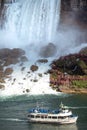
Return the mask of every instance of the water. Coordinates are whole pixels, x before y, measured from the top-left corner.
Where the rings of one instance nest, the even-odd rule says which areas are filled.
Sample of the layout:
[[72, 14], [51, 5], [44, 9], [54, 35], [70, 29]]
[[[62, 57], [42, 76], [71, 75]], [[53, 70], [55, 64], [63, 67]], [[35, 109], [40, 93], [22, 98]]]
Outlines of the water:
[[73, 26], [74, 27], [67, 27], [67, 30], [63, 31], [59, 30], [60, 17], [61, 1], [62, 0], [20, 0], [16, 0], [15, 3], [14, 3], [7, 5], [5, 12], [5, 19], [3, 27], [3, 30], [0, 30], [0, 47], [7, 47], [11, 48], [16, 47], [24, 47], [28, 48], [28, 52], [30, 47], [30, 49], [32, 49], [31, 53], [35, 56], [36, 55], [37, 56], [39, 49], [45, 45], [48, 45], [50, 42], [55, 44], [57, 49], [58, 50], [56, 55], [58, 59], [59, 56], [71, 53], [76, 53], [82, 48], [87, 45], [82, 43], [82, 46], [78, 45], [77, 41], [78, 41], [79, 34], [82, 33], [79, 29]]
[[[5, 19], [4, 23], [3, 28], [0, 32], [1, 37], [0, 38], [0, 47], [15, 48], [13, 47], [19, 48], [17, 47], [21, 48], [21, 47], [27, 51], [26, 54], [29, 60], [28, 62], [23, 65], [26, 66], [26, 70], [22, 73], [20, 65], [16, 65], [10, 66], [14, 69], [13, 74], [12, 74], [10, 79], [6, 79], [5, 82], [5, 89], [4, 91], [0, 91], [0, 95], [17, 95], [21, 94], [26, 93], [26, 89], [30, 90], [30, 94], [37, 94], [46, 93], [44, 94], [54, 93], [50, 87], [49, 86], [49, 75], [45, 75], [44, 73], [48, 70], [50, 62], [45, 65], [38, 64], [37, 61], [39, 58], [43, 58], [40, 55], [40, 51], [41, 47], [47, 44], [55, 39], [55, 36], [58, 30], [58, 26], [60, 14], [60, 0], [17, 0], [16, 2], [11, 4], [7, 5], [5, 12]], [[31, 65], [35, 64], [35, 66], [37, 62], [38, 68], [39, 68], [37, 72], [33, 72], [33, 74], [30, 69]], [[17, 79], [15, 83], [14, 84], [12, 83], [14, 78], [16, 78]], [[35, 79], [39, 81], [37, 83], [33, 82], [31, 82]], [[42, 77], [38, 76], [38, 73], [42, 73]], [[28, 72], [29, 71], [32, 73], [28, 74]], [[26, 80], [24, 82], [24, 76]], [[43, 43], [44, 41], [44, 45]]]
[[[0, 98], [0, 130], [55, 130], [87, 130], [87, 95], [68, 95], [62, 94], [64, 95], [55, 96], [57, 95], [48, 95], [30, 96], [21, 96], [6, 98]], [[59, 125], [47, 124], [43, 124], [35, 123], [37, 124], [29, 123], [27, 120], [27, 110], [33, 108], [31, 107], [35, 107], [37, 102], [41, 105], [42, 104], [46, 107], [52, 109], [56, 109], [60, 103], [61, 101], [66, 105], [67, 105], [72, 108], [73, 113], [79, 116], [77, 123], [78, 124], [63, 125], [57, 126]]]
[[[45, 75], [44, 73], [49, 69], [50, 60], [46, 65], [41, 64], [43, 65], [37, 63], [38, 67], [39, 68], [37, 72], [33, 72], [33, 74], [30, 69], [31, 65], [36, 63], [39, 58], [43, 58], [38, 54], [39, 52], [39, 48], [43, 45], [42, 42], [43, 40], [45, 45], [47, 41], [52, 41], [54, 38], [56, 34], [59, 21], [60, 11], [60, 0], [28, 0], [22, 1], [24, 0], [19, 0], [14, 3], [7, 5], [5, 12], [5, 18], [6, 16], [4, 23], [3, 28], [0, 32], [1, 37], [0, 38], [0, 46], [1, 48], [3, 44], [3, 47], [12, 48], [16, 47], [17, 49], [18, 47], [20, 48], [22, 47], [27, 50], [27, 54], [26, 54], [29, 60], [28, 62], [23, 65], [27, 68], [24, 71], [23, 73], [21, 70], [21, 66], [19, 64], [10, 66], [11, 67], [12, 67], [14, 71], [9, 79], [5, 79], [5, 85], [4, 83], [5, 89], [6, 90], [0, 90], [0, 96], [5, 95], [9, 96], [10, 95], [18, 95], [27, 93], [26, 90], [27, 89], [31, 92], [27, 94], [52, 94], [57, 92], [53, 91], [49, 85], [49, 75]], [[42, 77], [38, 76], [39, 73], [43, 74], [42, 75]], [[17, 79], [15, 83], [13, 83], [14, 78]], [[31, 82], [36, 79], [39, 82]], [[25, 78], [27, 80], [24, 80], [24, 76]], [[28, 73], [29, 70], [31, 73]], [[26, 46], [27, 44], [27, 48]]]
[[[78, 52], [83, 46], [77, 46], [77, 44], [75, 41], [74, 33], [77, 37], [77, 34], [74, 29], [64, 32], [58, 32], [58, 26], [60, 14], [60, 0], [18, 0], [17, 2], [10, 5], [8, 5], [8, 7], [6, 11], [6, 19], [3, 30], [0, 31], [0, 48], [3, 47], [7, 47], [11, 48], [25, 46], [27, 45], [29, 53], [28, 52], [29, 57], [30, 61], [29, 59], [30, 64], [35, 63], [38, 58], [40, 58], [40, 56], [38, 56], [38, 50], [42, 45], [43, 46], [49, 42], [56, 42], [57, 48], [58, 46], [58, 51], [57, 58], [59, 57], [58, 56], [73, 52]], [[26, 95], [21, 96], [17, 96], [5, 98], [6, 97], [0, 97], [0, 130], [53, 130], [83, 130], [87, 130], [87, 95], [53, 95], [49, 94], [51, 95], [32, 96], [24, 96]], [[33, 124], [28, 122], [27, 119], [27, 112], [28, 108], [31, 108], [35, 106], [38, 101], [39, 104], [43, 103], [44, 106], [53, 109], [57, 108], [57, 107], [61, 101], [72, 108], [73, 112], [79, 116], [79, 118], [77, 124], [71, 125], [66, 125], [62, 126], [47, 124]], [[14, 85], [15, 86], [12, 90], [10, 87], [8, 93], [13, 95], [18, 91], [20, 93], [18, 89], [23, 87], [22, 92], [28, 86], [24, 84], [22, 87]], [[43, 85], [44, 81], [44, 77], [41, 81], [40, 79], [39, 85], [39, 87], [37, 83], [37, 88], [38, 88]], [[19, 74], [19, 72], [16, 74], [19, 75], [21, 80], [22, 77]], [[31, 86], [33, 87], [36, 85], [34, 84]], [[16, 90], [14, 94], [14, 91], [16, 86]], [[43, 70], [43, 68], [41, 65], [41, 69]], [[44, 68], [48, 67], [48, 63], [46, 67]], [[49, 80], [49, 76], [48, 79], [47, 84]], [[36, 91], [37, 95], [38, 95], [38, 92]], [[19, 80], [19, 77], [16, 78]], [[17, 65], [15, 68], [17, 69]], [[26, 74], [25, 72], [24, 77]], [[47, 88], [49, 85], [48, 83]], [[7, 90], [6, 93], [7, 95]]]
[[[0, 95], [14, 95], [25, 94], [27, 89], [31, 92], [27, 94], [52, 94], [57, 93], [51, 89], [49, 84], [50, 80], [50, 76], [48, 75], [50, 74], [46, 75], [43, 73], [47, 72], [50, 67], [49, 66], [53, 60], [57, 58], [62, 55], [69, 53], [73, 53], [77, 52], [82, 48], [87, 45], [87, 44], [83, 44], [80, 46], [76, 46], [76, 41], [75, 43], [74, 38], [72, 35], [74, 34], [73, 30], [68, 32], [60, 32], [58, 29], [60, 18], [60, 7], [61, 0], [17, 0], [16, 2], [11, 4], [7, 5], [5, 12], [5, 18], [3, 30], [0, 30], [0, 47], [15, 48], [13, 47], [19, 48], [17, 47], [22, 48], [21, 47], [26, 50], [26, 56], [28, 57], [29, 61], [23, 65], [27, 68], [22, 72], [21, 70], [21, 66], [17, 64], [18, 65], [9, 66], [13, 68], [13, 73], [10, 77], [10, 78], [5, 80], [5, 89], [4, 91], [0, 91]], [[47, 64], [41, 64], [37, 63], [37, 59], [45, 58], [40, 55], [43, 50], [43, 47], [49, 44], [49, 42], [53, 42], [57, 49], [57, 54], [54, 53], [54, 55], [46, 58], [49, 60]], [[39, 68], [37, 72], [29, 73], [27, 72], [32, 70], [30, 68], [32, 64], [37, 64]], [[45, 52], [49, 52], [52, 50], [48, 48]], [[31, 82], [36, 79], [39, 82]], [[38, 74], [42, 74], [42, 77], [38, 76]], [[16, 79], [16, 80], [13, 84], [14, 79]], [[25, 78], [26, 80], [23, 79]]]
[[4, 28], [8, 31], [15, 36], [20, 37], [20, 39], [26, 41], [30, 43], [39, 43], [44, 41], [46, 42], [50, 42], [54, 39], [56, 34], [58, 30], [58, 27], [60, 15], [60, 0], [28, 0], [22, 1], [24, 0], [18, 0], [18, 1], [8, 6], [6, 13], [6, 19]]

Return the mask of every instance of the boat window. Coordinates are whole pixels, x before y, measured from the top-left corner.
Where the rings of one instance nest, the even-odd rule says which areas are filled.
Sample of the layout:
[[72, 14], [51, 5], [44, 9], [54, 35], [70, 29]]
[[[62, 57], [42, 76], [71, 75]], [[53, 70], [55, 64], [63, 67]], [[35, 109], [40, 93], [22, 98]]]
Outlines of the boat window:
[[52, 119], [57, 119], [57, 116], [53, 116]]
[[31, 118], [34, 118], [34, 115], [31, 115]]
[[44, 116], [41, 116], [41, 118], [44, 118]]
[[60, 119], [64, 119], [68, 117], [67, 116], [63, 117], [59, 116], [58, 118]]
[[48, 116], [48, 118], [51, 118], [51, 116]]
[[36, 118], [40, 118], [40, 116], [36, 116]]
[[28, 115], [28, 117], [34, 118], [34, 115]]

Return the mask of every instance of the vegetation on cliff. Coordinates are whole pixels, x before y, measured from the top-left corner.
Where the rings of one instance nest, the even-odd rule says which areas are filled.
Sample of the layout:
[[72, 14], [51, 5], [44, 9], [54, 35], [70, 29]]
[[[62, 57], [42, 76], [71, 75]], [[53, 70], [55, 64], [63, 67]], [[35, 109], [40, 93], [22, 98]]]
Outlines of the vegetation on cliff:
[[59, 91], [63, 91], [68, 90], [66, 91], [71, 92], [72, 89], [74, 93], [75, 92], [79, 92], [79, 89], [84, 89], [82, 88], [86, 89], [86, 93], [87, 91], [87, 48], [82, 49], [78, 54], [72, 54], [65, 56], [61, 57], [57, 60], [53, 61], [53, 63], [51, 65], [52, 69], [50, 71], [50, 83], [53, 88]]

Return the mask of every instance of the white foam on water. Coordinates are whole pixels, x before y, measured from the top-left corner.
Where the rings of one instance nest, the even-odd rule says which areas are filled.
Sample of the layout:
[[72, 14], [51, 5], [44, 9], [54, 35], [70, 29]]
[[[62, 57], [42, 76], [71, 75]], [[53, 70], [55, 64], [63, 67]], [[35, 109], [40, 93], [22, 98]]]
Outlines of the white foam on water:
[[27, 121], [27, 120], [16, 118], [0, 118], [0, 120], [11, 121], [22, 122]]
[[[31, 72], [31, 70], [29, 70], [29, 65], [27, 62], [26, 66], [27, 66], [25, 70], [23, 71], [21, 71], [21, 67], [18, 64], [13, 66], [13, 70], [14, 70], [11, 76], [7, 79], [6, 78], [5, 88], [4, 90], [0, 90], [0, 96], [4, 96], [17, 95], [27, 94], [32, 95], [47, 94], [57, 94], [59, 93], [53, 90], [52, 89], [49, 85], [50, 80], [49, 79], [49, 74], [44, 74], [45, 67], [44, 69], [43, 65], [41, 65], [40, 71], [39, 68], [37, 72]], [[40, 72], [42, 76], [39, 76], [39, 74]]]

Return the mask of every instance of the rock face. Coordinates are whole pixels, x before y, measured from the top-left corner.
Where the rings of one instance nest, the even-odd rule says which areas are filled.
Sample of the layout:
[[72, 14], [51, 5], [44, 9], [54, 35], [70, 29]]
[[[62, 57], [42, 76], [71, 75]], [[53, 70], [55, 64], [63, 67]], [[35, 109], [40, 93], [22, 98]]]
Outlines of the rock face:
[[67, 16], [69, 20], [70, 17], [72, 20], [75, 20], [75, 22], [81, 22], [85, 23], [86, 22], [87, 24], [87, 0], [61, 0], [61, 18], [62, 22]]
[[2, 65], [3, 63], [3, 66], [7, 66], [11, 64], [15, 64], [19, 62], [20, 58], [24, 55], [25, 55], [25, 52], [23, 50], [16, 48], [12, 49], [4, 48], [5, 49], [0, 49], [0, 60]]
[[6, 87], [1, 83], [5, 83], [5, 79], [9, 77], [11, 77], [9, 76], [13, 73], [13, 69], [14, 68], [10, 67], [10, 65], [14, 65], [20, 62], [22, 62], [20, 63], [24, 62], [28, 60], [26, 56], [25, 55], [25, 51], [21, 49], [17, 48], [12, 49], [4, 48], [5, 49], [0, 49], [0, 89], [2, 89]]
[[57, 60], [52, 63], [51, 65], [52, 69], [50, 71], [50, 83], [53, 88], [59, 91], [63, 91], [65, 92], [67, 91], [71, 93], [72, 92], [79, 92], [84, 89], [85, 89], [85, 92], [87, 92], [87, 56], [86, 51], [87, 53], [87, 48], [82, 49], [78, 54], [76, 54], [69, 55], [62, 57], [61, 57]]
[[65, 29], [65, 34], [68, 30], [72, 31], [72, 29], [73, 29], [79, 33], [77, 33], [78, 37], [77, 35], [76, 40], [78, 43], [86, 43], [87, 41], [87, 0], [61, 0], [61, 8], [60, 23], [60, 29], [64, 31]]
[[72, 10], [78, 10], [82, 9], [83, 10], [87, 10], [87, 0], [61, 0], [62, 11], [63, 10], [67, 11]]

